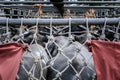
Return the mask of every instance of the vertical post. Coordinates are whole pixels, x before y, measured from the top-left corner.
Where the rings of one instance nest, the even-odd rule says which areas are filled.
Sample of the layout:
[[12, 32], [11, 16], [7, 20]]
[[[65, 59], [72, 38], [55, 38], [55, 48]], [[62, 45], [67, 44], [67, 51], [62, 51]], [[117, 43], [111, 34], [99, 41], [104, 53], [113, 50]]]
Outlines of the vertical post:
[[9, 17], [12, 18], [13, 14], [13, 10], [14, 9], [10, 8], [10, 13]]
[[26, 14], [27, 15], [26, 11], [23, 11], [23, 16], [25, 19]]

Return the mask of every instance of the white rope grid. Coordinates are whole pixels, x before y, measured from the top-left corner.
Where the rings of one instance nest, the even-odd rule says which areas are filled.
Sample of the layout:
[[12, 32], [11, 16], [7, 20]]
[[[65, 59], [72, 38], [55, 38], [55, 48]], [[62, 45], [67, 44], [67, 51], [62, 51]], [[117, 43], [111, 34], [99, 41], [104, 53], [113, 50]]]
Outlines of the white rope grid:
[[[69, 43], [66, 43], [61, 46], [62, 45], [60, 45], [56, 42], [56, 38], [53, 34], [53, 31], [52, 18], [50, 18], [50, 35], [47, 37], [49, 38], [48, 41], [45, 46], [45, 51], [46, 49], [47, 54], [49, 57], [48, 61], [47, 62], [46, 55], [44, 54], [44, 50], [42, 50], [42, 48], [38, 45], [40, 45], [37, 40], [38, 38], [37, 33], [38, 35], [39, 29], [38, 30], [39, 24], [38, 25], [39, 18], [37, 18], [37, 19], [35, 27], [34, 25], [35, 31], [35, 33], [33, 35], [34, 38], [33, 39], [31, 42], [29, 47], [28, 50], [26, 50], [25, 54], [30, 55], [28, 56], [34, 60], [34, 63], [32, 65], [30, 70], [27, 70], [25, 66], [24, 60], [22, 58], [21, 62], [21, 66], [24, 70], [27, 75], [29, 76], [29, 80], [46, 80], [46, 77], [44, 75], [44, 70], [49, 69], [47, 68], [51, 68], [54, 72], [55, 70], [56, 74], [54, 78], [52, 79], [54, 80], [58, 80], [56, 79], [62, 80], [61, 76], [65, 73], [67, 69], [71, 68], [74, 72], [75, 74], [76, 80], [79, 80], [80, 76], [82, 73], [86, 68], [92, 70], [90, 71], [94, 71], [92, 67], [90, 65], [92, 58], [92, 53], [86, 60], [86, 58], [83, 54], [82, 50], [84, 50], [85, 46], [87, 40], [91, 40], [91, 36], [92, 37], [89, 30], [89, 25], [87, 17], [86, 20], [86, 27], [87, 37], [86, 41], [82, 44], [78, 43], [80, 42], [73, 41], [72, 31], [71, 24], [71, 18], [69, 18], [69, 22], [68, 26], [69, 30], [68, 34], [68, 38], [65, 39], [69, 39]], [[54, 66], [56, 63], [56, 61], [62, 56], [65, 60], [65, 64], [66, 62], [65, 68], [64, 68], [61, 70], [56, 69]], [[50, 44], [54, 44], [57, 48], [58, 52], [56, 56], [53, 57], [47, 46]], [[76, 58], [80, 58], [79, 59], [82, 65], [81, 69], [79, 71], [74, 67], [72, 63], [73, 63], [73, 62]], [[105, 22], [102, 30], [102, 35], [101, 33], [100, 39], [106, 39], [105, 33], [107, 18], [105, 18]], [[66, 56], [68, 55], [64, 52], [69, 48], [72, 48], [73, 52], [74, 55], [72, 57]], [[119, 22], [116, 29], [115, 33], [115, 37], [118, 41], [119, 37], [120, 20]], [[35, 75], [35, 70], [37, 69], [37, 65], [41, 66], [40, 67], [40, 74], [39, 78], [36, 78]], [[36, 44], [36, 49], [38, 50], [39, 54], [40, 55], [36, 55], [35, 51], [33, 51], [31, 47], [34, 44]], [[9, 32], [9, 29], [8, 20], [7, 18], [6, 27], [6, 34], [10, 33]], [[21, 19], [20, 34], [21, 35], [23, 35], [23, 32], [21, 27], [23, 26], [23, 19]], [[21, 41], [24, 45], [25, 43], [22, 39], [26, 37], [24, 37], [22, 38], [20, 38], [17, 42]], [[49, 60], [50, 61], [49, 65], [46, 65]], [[17, 74], [17, 79], [19, 80], [19, 76]], [[43, 65], [44, 63], [45, 65], [45, 66]], [[73, 48], [72, 47], [74, 47], [74, 50]], [[60, 64], [62, 64], [61, 62]], [[94, 76], [93, 77], [94, 79]]]

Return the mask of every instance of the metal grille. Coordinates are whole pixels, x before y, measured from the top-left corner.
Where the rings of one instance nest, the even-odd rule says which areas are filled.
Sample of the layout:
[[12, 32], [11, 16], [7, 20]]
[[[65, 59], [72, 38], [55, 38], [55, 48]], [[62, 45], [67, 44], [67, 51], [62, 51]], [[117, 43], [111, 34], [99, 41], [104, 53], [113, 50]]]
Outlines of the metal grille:
[[[38, 9], [38, 7], [35, 7], [32, 5], [37, 4], [44, 4], [41, 9], [43, 12], [41, 16], [41, 18], [46, 18], [55, 17], [56, 18], [60, 17], [60, 16], [57, 10], [53, 7], [49, 1], [37, 1], [39, 0], [31, 1], [8, 1], [10, 0], [6, 1], [2, 0], [1, 2], [0, 0], [0, 5], [1, 15], [0, 15], [1, 17], [18, 18], [32, 18], [30, 17], [34, 18], [36, 13], [37, 13]], [[120, 5], [119, 7], [120, 2], [116, 0], [117, 1], [96, 1], [98, 2], [94, 1], [68, 1], [70, 0], [62, 2], [65, 4], [64, 8], [66, 9], [70, 9], [71, 12], [70, 13], [71, 17], [75, 18], [76, 17], [85, 17], [84, 14], [84, 13], [90, 9], [95, 9], [96, 11], [96, 17], [100, 18], [103, 17], [101, 18], [107, 17], [111, 18], [112, 17], [119, 17], [120, 15]]]

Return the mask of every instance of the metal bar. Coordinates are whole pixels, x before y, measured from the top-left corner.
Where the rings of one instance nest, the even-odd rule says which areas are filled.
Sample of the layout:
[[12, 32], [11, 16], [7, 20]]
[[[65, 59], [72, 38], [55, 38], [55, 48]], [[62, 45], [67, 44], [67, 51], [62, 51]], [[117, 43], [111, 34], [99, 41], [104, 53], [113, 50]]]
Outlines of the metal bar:
[[[21, 19], [8, 19], [8, 24], [11, 25], [20, 25], [21, 24], [21, 20], [24, 20], [22, 21], [24, 25], [36, 25], [37, 20], [38, 20], [38, 24], [41, 25], [50, 25], [51, 19], [43, 19], [29, 18], [25, 18]], [[105, 18], [107, 19], [104, 18], [89, 18], [88, 21], [89, 24], [94, 24], [95, 25], [100, 24], [104, 24], [105, 22], [105, 20], [107, 20], [106, 23], [107, 24], [118, 24], [118, 23], [120, 19], [120, 18]], [[52, 19], [52, 24], [55, 25], [68, 25], [69, 23], [69, 19], [57, 18], [59, 19]], [[86, 19], [84, 18], [72, 18], [71, 20], [71, 24], [74, 25], [85, 25], [86, 23]], [[7, 18], [0, 18], [0, 25], [6, 25]]]
[[[67, 4], [120, 4], [120, 1], [76, 1], [78, 2], [74, 1], [66, 1], [62, 2], [59, 3], [57, 2], [53, 4], [60, 4], [62, 3]], [[0, 1], [0, 4], [40, 4], [38, 3], [43, 4], [52, 4], [48, 1]]]
[[[120, 8], [120, 6], [64, 6], [65, 9], [77, 10], [84, 9], [92, 9], [90, 8], [99, 9], [109, 9]], [[4, 7], [8, 8], [12, 8], [25, 9], [39, 9], [30, 5], [0, 5], [0, 8]], [[56, 10], [55, 7], [51, 6], [53, 5], [49, 6], [45, 5], [47, 6], [43, 6], [42, 9], [43, 10]]]

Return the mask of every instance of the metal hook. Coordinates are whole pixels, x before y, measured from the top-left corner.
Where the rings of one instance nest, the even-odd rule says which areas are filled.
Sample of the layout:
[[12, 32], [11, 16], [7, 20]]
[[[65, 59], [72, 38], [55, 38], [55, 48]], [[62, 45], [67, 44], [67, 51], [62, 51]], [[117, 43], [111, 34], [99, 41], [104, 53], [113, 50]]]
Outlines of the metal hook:
[[105, 37], [105, 31], [107, 20], [106, 16], [105, 19], [105, 21], [104, 26], [102, 30], [102, 35], [101, 33], [100, 39], [103, 39], [104, 41]]

